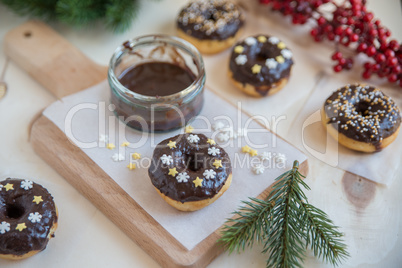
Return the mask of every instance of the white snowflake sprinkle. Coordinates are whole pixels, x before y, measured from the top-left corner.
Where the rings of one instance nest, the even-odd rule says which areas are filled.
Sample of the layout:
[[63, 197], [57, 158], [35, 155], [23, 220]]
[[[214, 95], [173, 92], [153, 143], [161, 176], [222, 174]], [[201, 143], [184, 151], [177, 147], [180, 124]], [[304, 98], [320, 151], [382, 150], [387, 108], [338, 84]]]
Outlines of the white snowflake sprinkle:
[[180, 182], [188, 182], [188, 179], [191, 177], [186, 173], [188, 172], [181, 172], [183, 173], [179, 173], [176, 177], [177, 181]]
[[30, 213], [28, 219], [29, 220], [33, 223], [40, 222], [42, 217], [42, 215], [37, 212], [33, 213]]
[[263, 165], [261, 164], [256, 164], [253, 168], [254, 173], [258, 175], [263, 174], [263, 173], [265, 169]]
[[32, 189], [33, 187], [33, 182], [28, 180], [25, 180], [21, 182], [21, 188], [25, 189], [26, 190]]
[[205, 170], [203, 174], [203, 176], [207, 179], [214, 179], [216, 175], [216, 172], [212, 169], [208, 169], [210, 170]]
[[0, 224], [0, 234], [3, 234], [9, 231], [10, 231], [10, 224], [4, 221]]
[[170, 165], [173, 164], [173, 159], [171, 155], [169, 155], [163, 154], [160, 158], [161, 162], [166, 165]]
[[245, 55], [238, 55], [235, 59], [236, 64], [239, 65], [244, 65], [247, 61], [247, 56]]
[[115, 153], [112, 157], [113, 161], [117, 162], [122, 161], [126, 160], [125, 159], [124, 155], [123, 155], [119, 153]]
[[214, 156], [219, 155], [220, 153], [220, 149], [219, 149], [215, 147], [211, 147], [213, 148], [208, 148], [208, 154]]
[[212, 129], [216, 131], [217, 130], [219, 130], [225, 127], [224, 123], [223, 123], [220, 121], [217, 122], [212, 125]]
[[251, 46], [257, 43], [257, 40], [253, 37], [249, 37], [245, 39], [245, 43], [249, 46]]
[[243, 128], [239, 128], [237, 131], [237, 136], [239, 137], [243, 137], [247, 136], [247, 129]]
[[268, 160], [271, 160], [272, 156], [272, 153], [270, 152], [262, 152], [259, 156], [259, 157], [262, 161], [266, 160], [270, 161]]
[[281, 52], [282, 56], [287, 59], [290, 59], [293, 55], [291, 51], [287, 49], [283, 49]]
[[200, 137], [199, 139], [198, 135], [190, 134], [187, 138], [188, 141], [192, 143], [198, 143], [200, 141]]
[[1, 193], [2, 189], [4, 186], [0, 184], [0, 191]]
[[226, 126], [228, 127], [225, 127], [221, 129], [220, 128], [220, 132], [226, 133], [229, 137], [231, 139], [237, 138], [237, 133], [235, 133], [234, 129], [232, 127]]
[[277, 67], [278, 63], [275, 59], [271, 58], [270, 58], [266, 60], [265, 65], [270, 69], [275, 69]]
[[274, 158], [276, 163], [285, 163], [287, 159], [285, 155], [281, 153], [278, 153]]
[[227, 142], [230, 138], [229, 134], [228, 133], [224, 133], [222, 132], [217, 135], [217, 140], [220, 142]]
[[103, 134], [102, 133], [99, 137], [99, 142], [102, 142], [107, 143], [108, 141], [108, 136]]
[[272, 44], [278, 44], [280, 41], [278, 38], [273, 36], [274, 37], [271, 37], [267, 40]]

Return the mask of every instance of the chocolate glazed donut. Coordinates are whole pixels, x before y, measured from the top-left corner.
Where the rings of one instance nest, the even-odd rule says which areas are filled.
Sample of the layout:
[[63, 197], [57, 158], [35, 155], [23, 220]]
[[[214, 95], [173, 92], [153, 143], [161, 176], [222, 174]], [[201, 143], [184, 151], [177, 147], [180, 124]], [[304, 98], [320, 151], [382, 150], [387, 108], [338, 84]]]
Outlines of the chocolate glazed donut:
[[375, 87], [356, 84], [354, 85], [348, 85], [337, 90], [326, 100], [321, 111], [322, 117], [322, 121], [331, 136], [338, 140], [338, 142], [351, 149], [364, 152], [371, 152], [380, 151], [394, 141], [399, 132], [401, 121], [401, 117], [399, 109], [392, 99]]
[[8, 259], [21, 259], [29, 257], [45, 249], [50, 238], [54, 237], [54, 231], [56, 230], [58, 217], [57, 209], [52, 197], [48, 191], [40, 185], [28, 180], [12, 179], [8, 178], [0, 183], [0, 257]]
[[293, 55], [284, 42], [280, 41], [277, 37], [264, 35], [255, 35], [247, 38], [234, 46], [230, 57], [228, 74], [233, 84], [247, 94], [256, 97], [261, 97], [274, 94], [280, 90], [286, 85], [290, 75], [293, 64]]
[[211, 139], [202, 134], [181, 134], [165, 140], [158, 144], [154, 152], [149, 172], [150, 179], [160, 195], [171, 205], [179, 210], [188, 211], [192, 211], [200, 209], [212, 203], [222, 195], [230, 185], [232, 171], [230, 159], [226, 152]]

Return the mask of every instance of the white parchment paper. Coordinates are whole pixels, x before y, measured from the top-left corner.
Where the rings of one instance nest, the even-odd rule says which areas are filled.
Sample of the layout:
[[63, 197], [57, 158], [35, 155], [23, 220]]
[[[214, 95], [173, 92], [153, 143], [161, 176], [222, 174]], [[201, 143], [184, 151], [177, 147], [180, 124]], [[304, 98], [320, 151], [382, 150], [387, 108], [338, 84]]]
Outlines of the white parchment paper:
[[[321, 122], [320, 110], [325, 100], [338, 88], [348, 84], [346, 80], [339, 79], [324, 75], [323, 79], [319, 83], [299, 114], [286, 137], [290, 142], [311, 155], [334, 167], [338, 167], [381, 184], [390, 185], [396, 176], [402, 154], [402, 138], [400, 134], [393, 143], [381, 151], [374, 153], [362, 153], [351, 150], [341, 145], [338, 145], [337, 141], [327, 134]], [[383, 85], [378, 87], [395, 101], [399, 107], [402, 107], [402, 95], [401, 91], [387, 85]], [[358, 78], [348, 80], [360, 82]]]
[[[301, 163], [307, 159], [305, 155], [252, 120], [235, 107], [208, 90], [205, 91], [205, 103], [201, 114], [191, 124], [195, 129], [194, 133], [202, 133], [216, 139], [217, 132], [211, 130], [211, 123], [221, 121], [235, 129], [247, 127], [248, 131], [247, 137], [230, 140], [224, 143], [219, 143], [228, 153], [231, 159], [233, 168], [233, 179], [232, 184], [222, 197], [211, 205], [199, 211], [193, 212], [181, 212], [171, 207], [158, 195], [150, 181], [146, 168], [152, 155], [154, 146], [163, 140], [183, 132], [183, 129], [163, 134], [148, 134], [130, 129], [117, 119], [109, 109], [109, 85], [105, 82], [56, 102], [46, 109], [43, 114], [53, 122], [102, 169], [114, 180], [140, 205], [175, 238], [184, 246], [190, 250], [222, 225], [227, 217], [231, 217], [231, 213], [248, 197], [256, 197], [273, 182], [275, 178], [291, 167], [295, 159]], [[284, 153], [288, 159], [283, 166], [271, 161], [265, 162], [266, 169], [263, 175], [255, 175], [251, 168], [252, 162], [259, 159], [239, 152], [243, 145], [248, 145], [260, 152]], [[130, 161], [130, 154], [135, 152], [140, 153], [143, 157], [136, 162], [138, 168], [130, 171], [127, 166]], [[109, 135], [109, 142], [116, 144], [116, 148], [112, 150], [107, 149], [104, 142], [98, 142], [101, 134]], [[113, 162], [112, 157], [115, 153], [120, 153], [125, 156], [125, 160], [120, 162]], [[127, 148], [119, 145], [128, 140], [130, 144]]]

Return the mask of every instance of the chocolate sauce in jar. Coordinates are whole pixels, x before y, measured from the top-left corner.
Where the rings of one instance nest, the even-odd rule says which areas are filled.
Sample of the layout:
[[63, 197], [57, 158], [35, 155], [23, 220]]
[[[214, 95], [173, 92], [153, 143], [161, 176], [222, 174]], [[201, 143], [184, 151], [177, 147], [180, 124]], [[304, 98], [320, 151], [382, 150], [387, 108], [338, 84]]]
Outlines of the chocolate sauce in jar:
[[136, 93], [147, 96], [168, 96], [180, 92], [192, 84], [196, 77], [191, 70], [182, 68], [182, 67], [172, 63], [164, 62], [147, 62], [135, 66], [123, 72], [119, 78], [121, 84], [128, 89]]

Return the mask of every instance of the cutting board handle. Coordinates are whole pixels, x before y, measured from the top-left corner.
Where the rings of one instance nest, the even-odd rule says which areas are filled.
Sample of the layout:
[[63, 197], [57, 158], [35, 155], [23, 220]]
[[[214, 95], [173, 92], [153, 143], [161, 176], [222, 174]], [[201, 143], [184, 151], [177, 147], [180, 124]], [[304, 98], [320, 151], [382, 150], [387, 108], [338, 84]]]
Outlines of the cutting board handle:
[[29, 21], [8, 32], [4, 39], [4, 50], [7, 55], [38, 82], [57, 97], [61, 98], [89, 87], [103, 81], [107, 76], [107, 67], [96, 64], [55, 31], [41, 21]]

